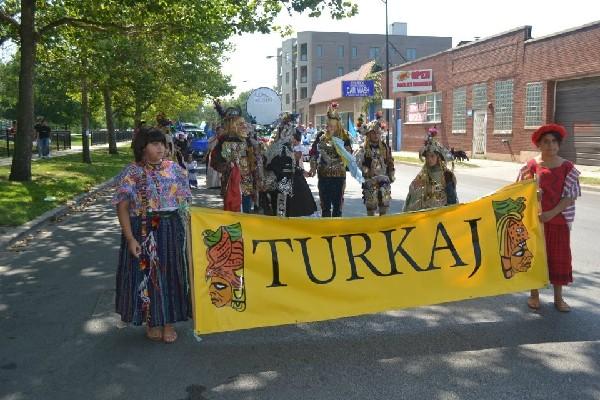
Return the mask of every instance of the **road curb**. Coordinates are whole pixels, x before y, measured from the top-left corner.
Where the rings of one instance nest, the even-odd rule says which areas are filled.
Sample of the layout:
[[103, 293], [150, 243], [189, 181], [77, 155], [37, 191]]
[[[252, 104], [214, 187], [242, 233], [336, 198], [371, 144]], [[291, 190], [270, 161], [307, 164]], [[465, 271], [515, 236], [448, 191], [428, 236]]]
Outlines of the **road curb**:
[[63, 205], [48, 211], [32, 220], [20, 226], [13, 229], [9, 229], [9, 232], [0, 235], [0, 249], [4, 249], [27, 234], [40, 226], [52, 218], [56, 218], [67, 213], [72, 206], [79, 204], [86, 200], [86, 199], [112, 185], [117, 177], [114, 177], [98, 185], [93, 187], [88, 191], [76, 196]]
[[586, 185], [580, 184], [581, 190], [584, 191], [600, 192], [600, 186], [596, 185]]

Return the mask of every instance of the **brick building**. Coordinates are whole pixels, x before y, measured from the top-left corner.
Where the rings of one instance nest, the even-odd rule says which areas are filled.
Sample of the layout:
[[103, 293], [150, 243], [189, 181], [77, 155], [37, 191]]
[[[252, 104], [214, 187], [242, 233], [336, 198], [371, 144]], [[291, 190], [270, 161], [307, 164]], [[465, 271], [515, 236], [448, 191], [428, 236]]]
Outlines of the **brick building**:
[[535, 148], [530, 141], [531, 133], [541, 124], [555, 122], [565, 125], [571, 136], [561, 145], [561, 155], [580, 164], [600, 165], [600, 21], [586, 25], [540, 38], [531, 38], [531, 27], [525, 26], [487, 38], [464, 44], [442, 52], [394, 67], [390, 69], [390, 92], [395, 101], [393, 130], [395, 148], [410, 151], [419, 150], [429, 127], [436, 125], [440, 133], [439, 140], [446, 146], [464, 150], [475, 157], [508, 160], [523, 160], [535, 154]]

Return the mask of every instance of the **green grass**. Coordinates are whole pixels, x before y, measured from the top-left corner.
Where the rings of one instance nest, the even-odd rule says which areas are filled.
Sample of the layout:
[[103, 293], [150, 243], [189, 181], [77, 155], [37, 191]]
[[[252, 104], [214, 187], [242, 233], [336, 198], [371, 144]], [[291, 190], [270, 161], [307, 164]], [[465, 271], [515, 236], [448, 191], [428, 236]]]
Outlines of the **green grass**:
[[[77, 195], [86, 192], [92, 187], [109, 179], [116, 175], [127, 163], [134, 159], [128, 150], [122, 148], [118, 155], [109, 155], [105, 149], [92, 152], [92, 165], [83, 163], [81, 153], [32, 162], [32, 180], [28, 182], [8, 182], [10, 167], [0, 167], [0, 226], [17, 226], [31, 220], [47, 211], [65, 203]], [[47, 196], [54, 196], [56, 201], [44, 201]]]
[[[417, 157], [411, 157], [394, 155], [394, 160], [397, 162], [412, 164], [419, 165], [423, 165], [424, 162], [422, 161]], [[477, 168], [480, 166], [467, 162], [455, 162], [455, 167], [460, 168]]]
[[82, 134], [73, 134], [72, 132], [71, 137], [71, 145], [72, 147], [77, 146], [82, 146]]
[[582, 184], [596, 185], [600, 185], [600, 178], [590, 177], [581, 177], [580, 175], [579, 179]]

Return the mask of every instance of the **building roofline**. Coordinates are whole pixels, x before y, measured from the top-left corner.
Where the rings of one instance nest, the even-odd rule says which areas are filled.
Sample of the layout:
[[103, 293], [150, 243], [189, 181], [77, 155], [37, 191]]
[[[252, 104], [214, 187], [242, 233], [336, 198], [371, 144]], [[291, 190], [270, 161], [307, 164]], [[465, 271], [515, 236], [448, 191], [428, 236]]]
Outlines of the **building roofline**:
[[[320, 34], [342, 34], [356, 36], [370, 36], [374, 35], [381, 36], [385, 36], [385, 33], [363, 33], [341, 32], [337, 32], [315, 31], [299, 31], [301, 32], [296, 32], [296, 36], [301, 33], [306, 34], [311, 34], [315, 33]], [[389, 36], [398, 37], [422, 38], [430, 38], [449, 39], [453, 38], [450, 36], [438, 36], [416, 35], [405, 35], [393, 34], [389, 33]]]
[[582, 25], [572, 28], [542, 36], [538, 38], [532, 38], [526, 41], [525, 44], [535, 43], [536, 42], [551, 39], [560, 36], [571, 34], [583, 30], [597, 26], [600, 26], [600, 20], [586, 24]]
[[390, 67], [390, 71], [396, 70], [398, 68], [402, 67], [426, 60], [440, 55], [446, 53], [450, 53], [468, 48], [468, 47], [480, 44], [490, 40], [498, 39], [498, 38], [516, 33], [520, 31], [525, 31], [527, 37], [530, 37], [532, 27], [528, 25], [518, 27], [510, 30], [480, 39], [458, 47], [454, 47], [420, 58], [401, 64]]
[[[342, 96], [328, 98], [321, 101], [317, 101], [313, 102], [313, 98], [318, 91], [325, 90], [336, 81], [340, 82], [344, 80], [349, 80], [343, 78], [354, 78], [358, 74], [359, 79], [364, 79], [369, 73], [375, 63], [373, 59], [360, 66], [357, 70], [351, 71], [341, 76], [331, 79], [327, 81], [321, 82], [316, 85], [311, 97], [309, 100], [309, 105], [313, 105], [318, 104], [329, 102], [336, 99]], [[359, 75], [364, 72], [364, 75]]]

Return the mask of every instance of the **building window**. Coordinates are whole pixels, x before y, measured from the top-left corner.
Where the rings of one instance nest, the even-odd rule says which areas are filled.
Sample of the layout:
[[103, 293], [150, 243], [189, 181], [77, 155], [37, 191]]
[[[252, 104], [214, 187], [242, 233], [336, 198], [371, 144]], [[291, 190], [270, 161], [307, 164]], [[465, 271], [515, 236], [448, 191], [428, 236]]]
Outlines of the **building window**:
[[380, 54], [380, 48], [378, 47], [370, 47], [369, 50], [369, 59], [373, 60], [374, 59], [378, 59]]
[[290, 78], [290, 73], [288, 72], [286, 72], [285, 77], [285, 83], [288, 84], [289, 84]]
[[358, 56], [358, 51], [357, 47], [352, 47], [352, 58], [357, 58]]
[[322, 80], [322, 67], [318, 66], [320, 67], [316, 67], [315, 72], [315, 79], [317, 82], [321, 82]]
[[342, 76], [344, 73], [344, 68], [342, 67], [338, 67], [337, 70], [337, 76]]
[[307, 66], [302, 66], [300, 70], [300, 82], [302, 83], [306, 83], [307, 81]]
[[542, 96], [543, 86], [541, 82], [534, 83], [528, 83], [526, 86], [525, 120], [525, 127], [532, 127], [532, 128], [540, 126], [542, 123], [542, 111], [543, 105]]
[[338, 58], [343, 58], [344, 56], [344, 46], [338, 46], [337, 48], [337, 52]]
[[285, 52], [284, 55], [284, 57], [287, 65], [288, 64], [291, 62], [291, 56], [289, 52]]
[[473, 85], [472, 90], [472, 110], [487, 110], [487, 83], [482, 83]]
[[453, 90], [453, 103], [452, 108], [453, 112], [452, 121], [452, 133], [466, 133], [466, 87], [461, 88]]
[[422, 95], [406, 97], [406, 112], [407, 114], [406, 123], [427, 123], [432, 122], [437, 123], [441, 123], [442, 103], [442, 96], [441, 92], [438, 92]]
[[307, 88], [305, 87], [301, 87], [300, 92], [300, 99], [304, 99], [307, 98]]
[[414, 48], [407, 48], [406, 51], [406, 59], [409, 60], [415, 60], [416, 58], [416, 49]]
[[323, 46], [321, 45], [317, 45], [316, 47], [316, 51], [317, 57], [322, 57], [323, 55]]
[[327, 119], [326, 115], [316, 115], [315, 118], [315, 126], [317, 130], [322, 130], [326, 128]]
[[307, 61], [307, 45], [308, 44], [304, 43], [300, 45], [300, 60], [303, 61]]
[[495, 81], [495, 94], [494, 117], [494, 133], [512, 133], [512, 119], [513, 97], [513, 80], [507, 80], [503, 81]]
[[289, 106], [290, 102], [290, 95], [289, 93], [285, 95], [286, 97], [286, 104], [288, 104]]

